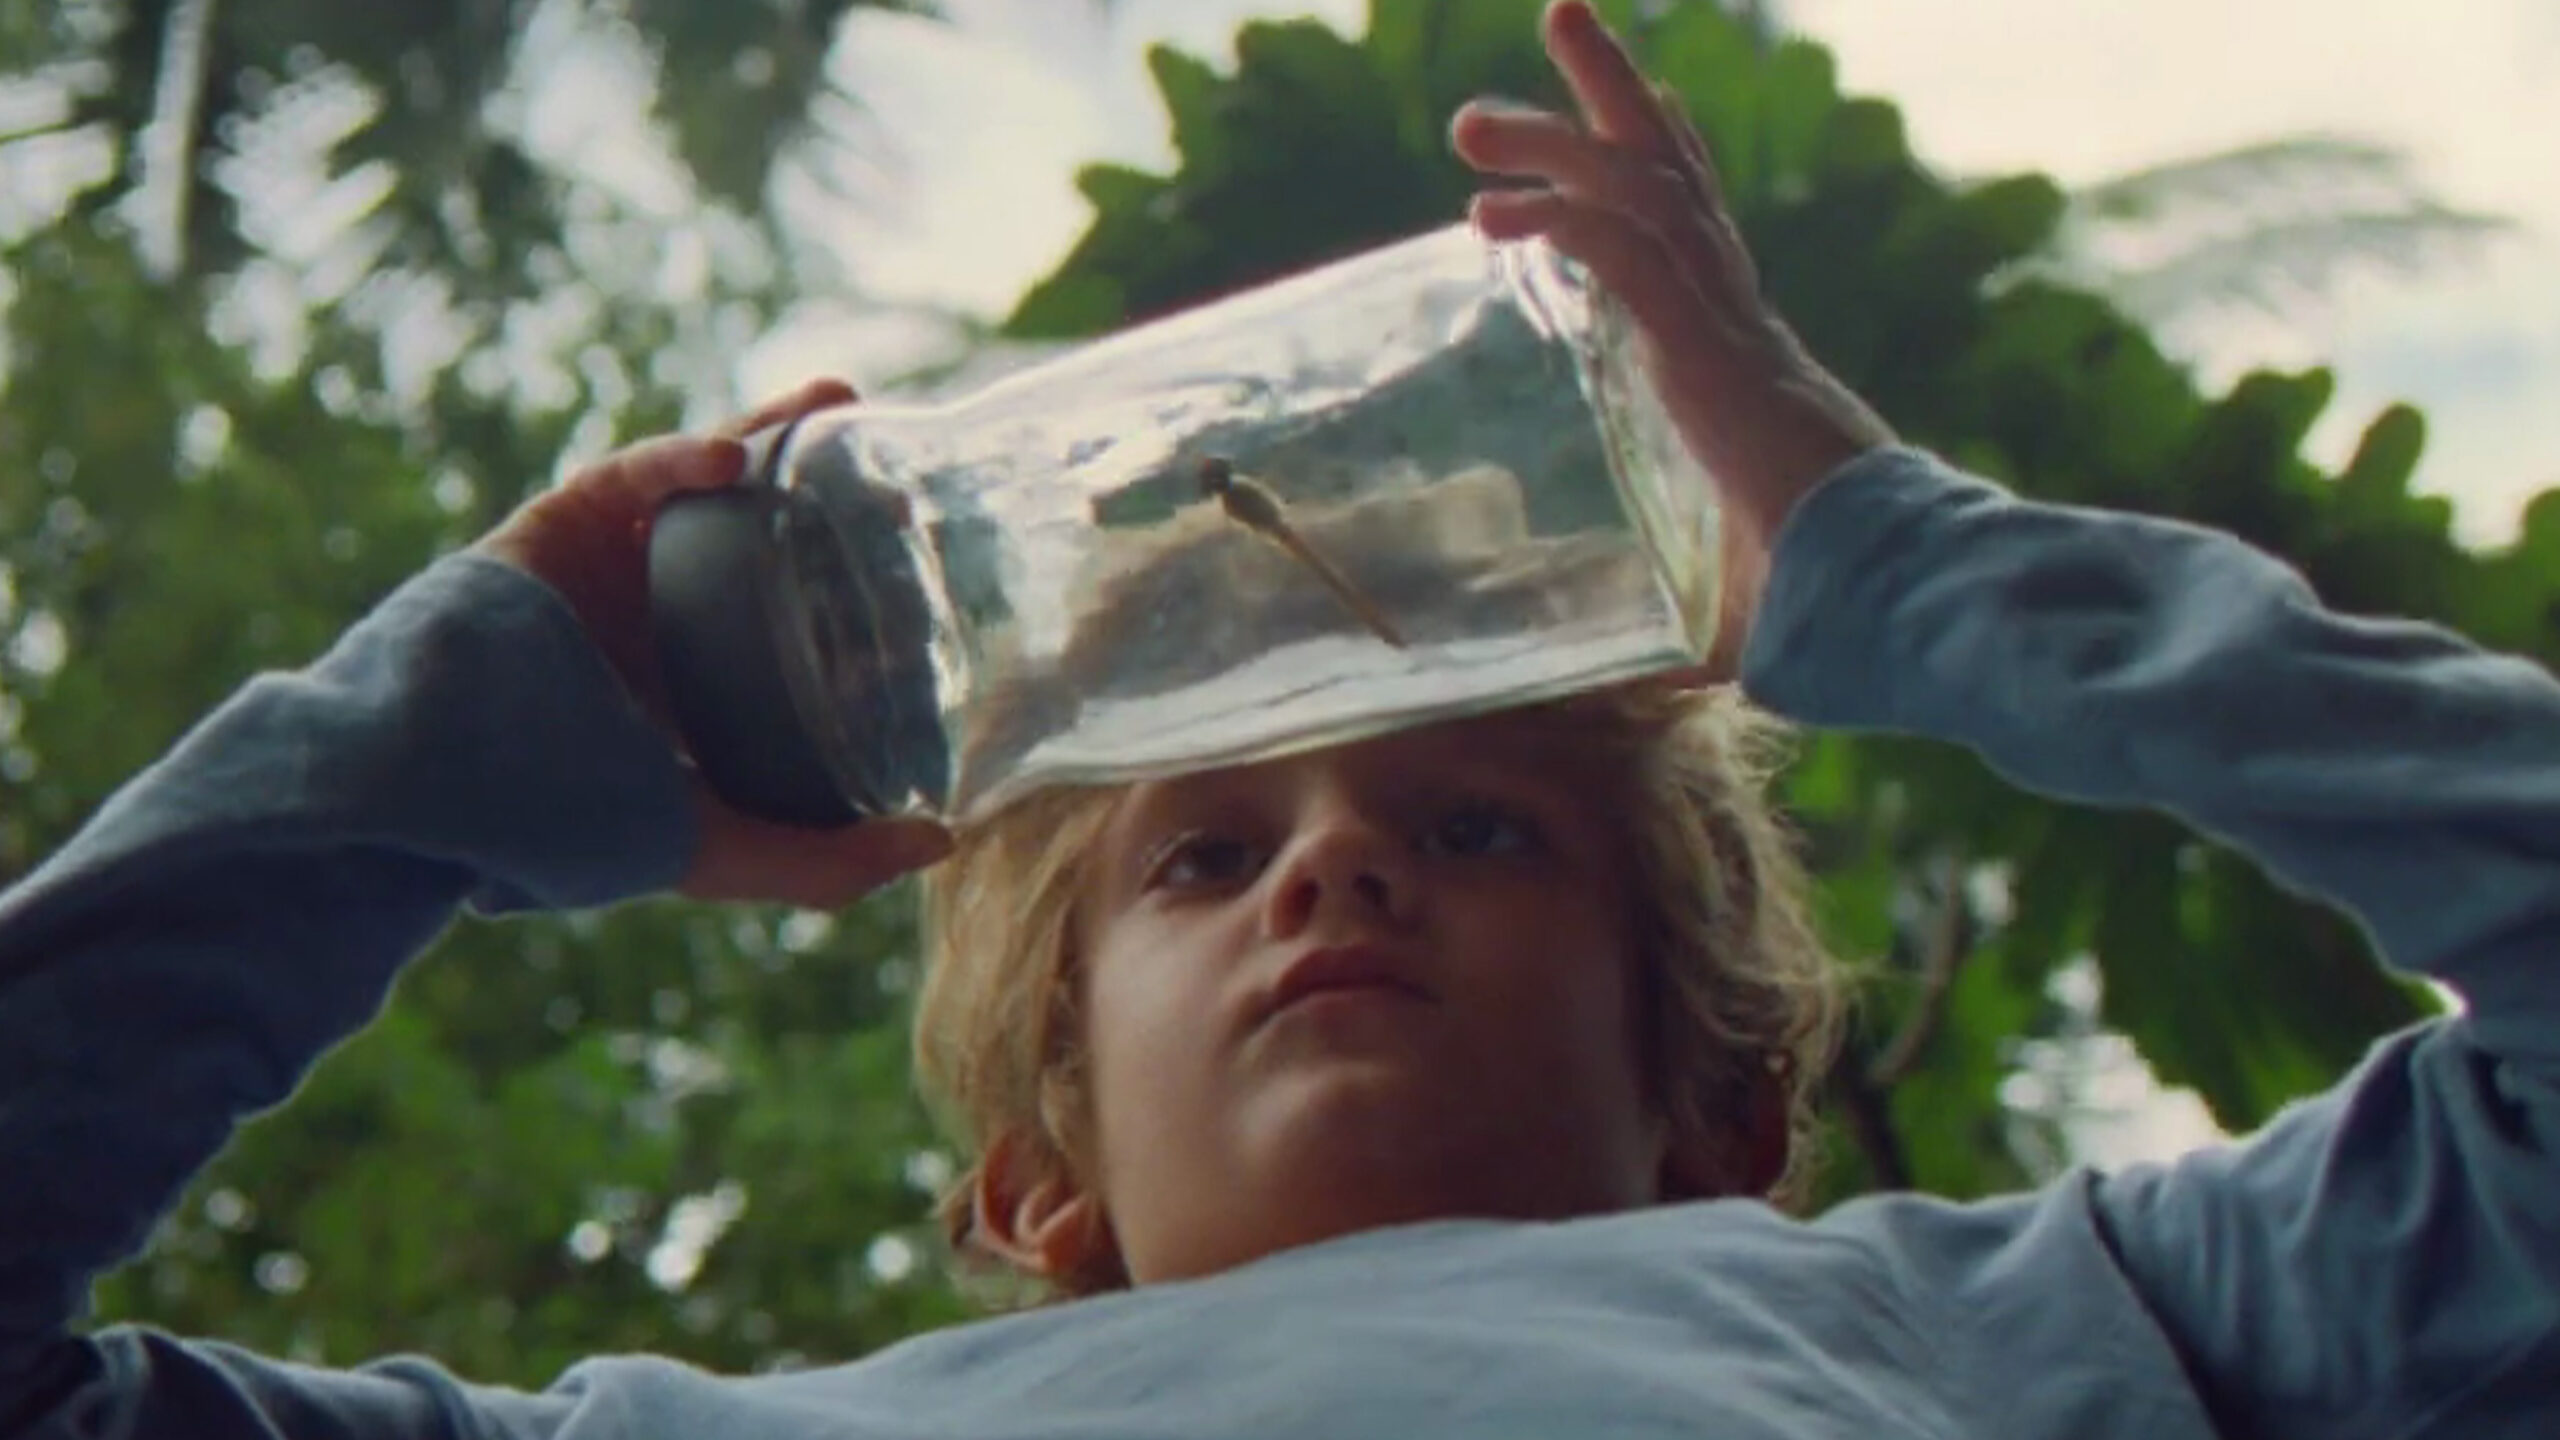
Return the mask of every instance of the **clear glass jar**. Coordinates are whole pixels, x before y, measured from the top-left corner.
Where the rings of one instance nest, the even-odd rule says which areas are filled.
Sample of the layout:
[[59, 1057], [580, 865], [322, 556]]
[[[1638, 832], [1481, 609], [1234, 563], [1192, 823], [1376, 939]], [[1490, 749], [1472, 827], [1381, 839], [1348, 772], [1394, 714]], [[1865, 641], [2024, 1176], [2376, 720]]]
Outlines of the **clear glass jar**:
[[[757, 541], [712, 594], [760, 598], [719, 637], [662, 645], [680, 718], [710, 779], [752, 810], [809, 821], [924, 811], [965, 823], [1041, 785], [1126, 781], [1257, 759], [1587, 689], [1695, 662], [1715, 628], [1717, 523], [1711, 488], [1674, 435], [1623, 314], [1571, 263], [1540, 242], [1495, 245], [1458, 225], [1291, 277], [1074, 350], [950, 405], [853, 405], [807, 418], [765, 446], [739, 504], [756, 508]], [[796, 780], [742, 774], [794, 745], [806, 748]], [[677, 585], [659, 582], [661, 615], [683, 619]]]

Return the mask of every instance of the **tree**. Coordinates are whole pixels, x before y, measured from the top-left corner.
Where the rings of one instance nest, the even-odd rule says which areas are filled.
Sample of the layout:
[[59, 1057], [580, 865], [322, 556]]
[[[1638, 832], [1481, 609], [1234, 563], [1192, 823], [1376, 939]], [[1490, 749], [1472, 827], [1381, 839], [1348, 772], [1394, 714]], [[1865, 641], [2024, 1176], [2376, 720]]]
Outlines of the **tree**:
[[523, 123], [524, 83], [557, 74], [565, 51], [583, 40], [617, 50], [608, 63], [639, 60], [655, 73], [650, 112], [689, 182], [711, 201], [750, 213], [765, 208], [776, 169], [812, 164], [811, 140], [845, 142], [857, 104], [831, 86], [823, 65], [837, 25], [855, 8], [922, 10], [921, 0], [769, 0], [720, 7], [656, 0], [541, 6], [533, 0], [424, 0], [387, 9], [293, 0], [67, 0], [55, 7], [16, 6], [0, 29], [0, 57], [17, 81], [47, 95], [50, 118], [5, 137], [10, 145], [83, 139], [106, 148], [108, 178], [73, 197], [72, 219], [124, 214], [157, 274], [222, 275], [257, 251], [258, 169], [282, 148], [317, 148], [331, 184], [353, 184], [377, 197], [359, 214], [377, 265], [423, 267], [491, 295], [526, 295], [544, 280], [523, 258], [531, 248], [557, 244], [564, 222], [549, 159]]

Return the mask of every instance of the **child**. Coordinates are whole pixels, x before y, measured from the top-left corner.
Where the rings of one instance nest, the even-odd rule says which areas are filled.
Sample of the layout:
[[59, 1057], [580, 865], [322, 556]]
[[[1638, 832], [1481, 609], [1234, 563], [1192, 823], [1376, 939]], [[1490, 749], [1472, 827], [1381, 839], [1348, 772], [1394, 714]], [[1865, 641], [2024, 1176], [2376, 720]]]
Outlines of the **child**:
[[1757, 784], [1765, 726], [1723, 691], [1637, 687], [1411, 731], [1305, 755], [1120, 789], [1053, 791], [999, 813], [928, 878], [929, 967], [916, 1025], [919, 1070], [979, 1156], [941, 1206], [957, 1249], [1005, 1262], [1062, 1295], [1217, 1272], [1285, 1248], [1393, 1223], [1453, 1215], [1551, 1219], [1736, 1194], [1794, 1199], [1838, 1007], [1834, 978], [1803, 911], [1799, 870]]
[[[819, 840], [753, 825], [698, 795], [650, 721], [635, 534], [666, 491], [734, 479], [735, 441], [662, 440], [609, 461], [407, 587], [306, 673], [257, 681], [115, 799], [0, 912], [0, 1435], [823, 1437], [1504, 1435], [2549, 1436], [2560, 1411], [2560, 686], [2428, 628], [2330, 616], [2288, 571], [2227, 538], [2185, 527], [2023, 503], [1902, 449], [1764, 313], [1698, 143], [1578, 2], [1552, 9], [1547, 36], [1589, 123], [1476, 107], [1457, 123], [1462, 154], [1539, 184], [1478, 202], [1484, 230], [1553, 236], [1629, 304], [1733, 523], [1727, 665], [1765, 706], [1808, 724], [1920, 732], [1970, 744], [2021, 783], [2084, 802], [2169, 807], [2356, 914], [2396, 964], [2459, 989], [2466, 1008], [2384, 1042], [2351, 1079], [2239, 1145], [1982, 1205], [1875, 1196], [1799, 1222], [1754, 1199], [1784, 1173], [1788, 1110], [1825, 1013], [1775, 840], [1738, 764], [1738, 709], [1661, 686], [1100, 796], [1059, 796], [971, 838], [942, 880], [942, 968], [922, 1018], [925, 1066], [985, 1148], [952, 1212], [969, 1242], [1082, 1299], [950, 1330], [832, 1370], [724, 1380], [651, 1356], [589, 1361], [538, 1395], [471, 1385], [417, 1359], [321, 1371], [137, 1329], [71, 1334], [83, 1285], [130, 1250], [238, 1117], [283, 1099], [312, 1059], [371, 1015], [399, 966], [467, 900], [484, 909], [601, 904], [654, 888], [836, 904], [946, 849], [930, 828], [882, 824]], [[1698, 896], [1640, 890], [1710, 855]], [[752, 423], [843, 397], [817, 387]]]

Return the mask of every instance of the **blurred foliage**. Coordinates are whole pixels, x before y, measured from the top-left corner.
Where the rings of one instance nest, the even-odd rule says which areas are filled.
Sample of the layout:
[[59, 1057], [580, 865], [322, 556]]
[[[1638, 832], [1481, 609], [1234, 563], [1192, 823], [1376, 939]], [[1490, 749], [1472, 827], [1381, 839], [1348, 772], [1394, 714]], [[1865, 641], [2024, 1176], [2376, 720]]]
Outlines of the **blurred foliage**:
[[[749, 0], [713, 6], [682, 0], [407, 0], [396, 6], [343, 5], [332, 0], [18, 0], [0, 33], [10, 73], [60, 85], [64, 97], [47, 121], [8, 136], [13, 143], [86, 132], [113, 145], [110, 180], [75, 197], [71, 219], [139, 212], [145, 250], [163, 271], [226, 274], [253, 254], [264, 147], [282, 130], [322, 128], [327, 179], [380, 190], [366, 217], [378, 265], [419, 266], [480, 296], [526, 297], [546, 283], [524, 256], [561, 238], [561, 190], [522, 128], [521, 61], [578, 41], [637, 54], [655, 78], [648, 112], [703, 198], [746, 211], [763, 206], [774, 167], [810, 137], [841, 139], [850, 98], [833, 93], [822, 67], [839, 23], [854, 8], [924, 10], [922, 0]], [[148, 233], [175, 216], [174, 235]]]
[[[562, 462], [722, 400], [726, 361], [795, 287], [790, 239], [769, 214], [778, 144], [834, 110], [819, 60], [842, 3], [420, 4], [391, 11], [291, 0], [17, 4], [0, 7], [0, 72], [61, 99], [56, 130], [88, 126], [113, 162], [58, 215], [21, 227], [7, 248], [7, 390], [0, 408], [0, 881], [21, 872], [247, 672], [302, 661], [401, 578], [486, 525]], [[844, 1357], [963, 1312], [920, 1226], [941, 1159], [903, 1082], [902, 1006], [915, 966], [907, 898], [894, 894], [837, 917], [651, 903], [606, 914], [459, 926], [406, 979], [381, 1022], [325, 1062], [293, 1105], [253, 1125], [188, 1194], [143, 1260], [101, 1285], [100, 1311], [332, 1362], [423, 1349], [482, 1379], [542, 1384], [578, 1354], [645, 1347], [735, 1369]], [[2560, 502], [2537, 503], [2514, 551], [2467, 553], [2449, 538], [2447, 506], [2407, 491], [2424, 432], [2414, 411], [2386, 410], [2335, 475], [2299, 453], [2330, 388], [2325, 375], [2259, 375], [2213, 397], [2106, 302], [2014, 270], [2052, 240], [2066, 204], [2041, 177], [1951, 186], [1914, 160], [1890, 105], [1841, 95], [1824, 51], [1697, 4], [1649, 8], [1641, 48], [1706, 127], [1772, 292], [1815, 348], [1917, 440], [2028, 492], [2221, 524], [2294, 561], [2336, 605], [2430, 616], [2548, 663], [2560, 649]], [[1839, 945], [1876, 976], [1862, 1031], [1835, 1078], [1834, 1193], [1907, 1183], [1968, 1195], [2040, 1178], [2065, 1151], [2070, 1065], [2110, 1029], [2238, 1128], [2322, 1083], [2424, 1002], [2377, 971], [2354, 933], [2161, 817], [2082, 812], [2019, 795], [1962, 753], [1914, 741], [1813, 741], [1790, 781]], [[1170, 50], [1151, 57], [1180, 149], [1172, 174], [1090, 169], [1091, 229], [1009, 320], [1014, 338], [1080, 338], [1455, 217], [1471, 185], [1441, 141], [1447, 112], [1480, 90], [1561, 103], [1534, 41], [1535, 0], [1377, 0], [1365, 39], [1298, 22], [1246, 28], [1231, 74]], [[565, 15], [651, 57], [660, 140], [690, 192], [677, 219], [530, 142], [524, 36]], [[327, 175], [376, 177], [336, 236], [354, 258], [261, 240], [259, 182], [219, 180], [291, 76], [342, 75], [375, 108], [325, 150]], [[184, 246], [154, 251], [144, 133], [167, 94], [163, 47], [201, 34]], [[688, 235], [712, 258], [670, 282], [668, 260]], [[262, 273], [299, 285], [261, 310]]]

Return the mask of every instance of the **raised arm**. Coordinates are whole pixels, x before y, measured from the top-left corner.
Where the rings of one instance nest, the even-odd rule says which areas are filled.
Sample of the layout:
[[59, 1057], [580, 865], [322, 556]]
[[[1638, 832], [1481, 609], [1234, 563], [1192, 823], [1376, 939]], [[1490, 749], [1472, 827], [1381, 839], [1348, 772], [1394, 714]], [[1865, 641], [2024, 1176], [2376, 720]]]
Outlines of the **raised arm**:
[[2065, 799], [2169, 810], [2257, 859], [2281, 882], [2351, 913], [2395, 967], [2445, 982], [2464, 998], [2462, 1014], [2391, 1038], [2340, 1088], [2287, 1112], [2245, 1143], [2108, 1178], [2092, 1190], [2102, 1226], [2231, 1433], [2334, 1437], [2551, 1433], [2560, 1423], [2560, 684], [2529, 662], [2486, 654], [2433, 626], [2332, 615], [2285, 566], [2224, 535], [2171, 523], [2022, 502], [1906, 452], [1863, 460], [1807, 500], [1786, 532], [1745, 674], [1754, 693], [1812, 725], [1920, 733], [1965, 743], [2022, 786]]
[[2445, 981], [2466, 998], [2464, 1015], [2393, 1039], [2338, 1091], [2289, 1112], [2246, 1145], [2089, 1185], [2095, 1221], [2233, 1435], [2549, 1435], [2560, 1427], [2560, 995], [2560, 689], [2530, 664], [2484, 655], [2437, 629], [2328, 615], [2296, 575], [2229, 538], [2181, 526], [2023, 503], [1908, 452], [1769, 313], [1697, 132], [1578, 0], [1548, 9], [1546, 44], [1576, 96], [1582, 119], [1472, 105], [1453, 124], [1459, 154], [1481, 169], [1537, 183], [1478, 196], [1477, 224], [1496, 238], [1542, 236], [1588, 266], [1639, 326], [1656, 383], [1725, 508], [1727, 640], [1750, 634], [1745, 680], [1771, 706], [1812, 724], [1918, 732], [1967, 743], [2025, 786], [2094, 804], [2165, 807], [2242, 848], [2288, 884], [2350, 910], [2396, 966]]
[[489, 906], [587, 906], [670, 885], [684, 872], [692, 839], [683, 780], [663, 742], [635, 713], [561, 604], [527, 575], [481, 557], [456, 557], [409, 584], [308, 671], [257, 680], [117, 796], [68, 847], [0, 902], [0, 1172], [17, 1178], [0, 1187], [0, 1416], [30, 1421], [60, 1406], [102, 1407], [222, 1436], [239, 1417], [166, 1414], [167, 1384], [115, 1392], [121, 1377], [171, 1376], [203, 1361], [132, 1332], [78, 1340], [70, 1333], [94, 1276], [136, 1252], [159, 1216], [241, 1120], [286, 1099], [314, 1059], [373, 1016], [399, 967], [475, 893]]
[[2532, 662], [2485, 653], [2437, 626], [2333, 615], [2290, 568], [2222, 533], [2170, 522], [2022, 501], [1907, 452], [1873, 456], [1801, 506], [1781, 555], [1745, 675], [1772, 704], [1813, 725], [1916, 732], [1966, 743], [2021, 786], [2062, 799], [2168, 809], [2246, 852], [2292, 888], [2334, 903], [2361, 921], [2393, 965], [2450, 983], [2472, 1003], [2464, 1028], [2485, 1048], [2554, 1079], [2560, 1066], [2560, 684]]
[[723, 483], [737, 472], [735, 445], [694, 439], [627, 452], [527, 509], [473, 553], [445, 560], [399, 591], [308, 670], [257, 679], [106, 805], [72, 842], [0, 902], [0, 1435], [441, 1435], [494, 1407], [519, 1426], [541, 1414], [537, 1401], [464, 1389], [419, 1364], [333, 1374], [134, 1330], [75, 1334], [91, 1280], [138, 1249], [160, 1215], [242, 1119], [285, 1100], [315, 1059], [374, 1015], [399, 968], [469, 901], [484, 909], [583, 907], [668, 888], [838, 903], [928, 855], [898, 826], [827, 837], [775, 833], [706, 806], [635, 694], [613, 597], [636, 596], [639, 539], [652, 495], [682, 483]]

